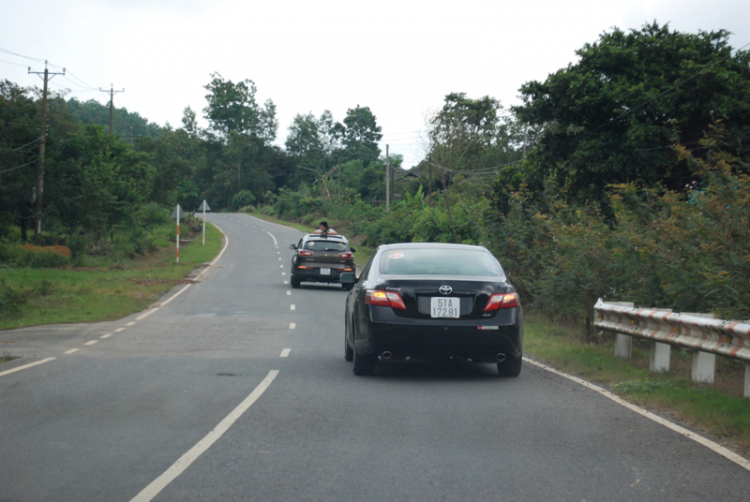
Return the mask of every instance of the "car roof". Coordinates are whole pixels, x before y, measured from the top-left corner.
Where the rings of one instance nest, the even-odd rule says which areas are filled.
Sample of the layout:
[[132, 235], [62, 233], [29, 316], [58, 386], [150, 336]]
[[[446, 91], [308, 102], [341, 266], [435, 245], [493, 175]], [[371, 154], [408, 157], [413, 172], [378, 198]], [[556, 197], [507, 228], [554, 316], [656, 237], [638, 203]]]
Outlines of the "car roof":
[[422, 242], [412, 242], [408, 243], [398, 243], [381, 245], [379, 249], [383, 250], [398, 249], [419, 248], [448, 249], [446, 248], [479, 250], [489, 252], [485, 247], [481, 246], [464, 244], [446, 243]]
[[347, 238], [342, 235], [333, 235], [311, 234], [306, 234], [303, 238], [303, 240], [312, 240], [314, 239], [319, 240], [340, 241], [348, 244]]

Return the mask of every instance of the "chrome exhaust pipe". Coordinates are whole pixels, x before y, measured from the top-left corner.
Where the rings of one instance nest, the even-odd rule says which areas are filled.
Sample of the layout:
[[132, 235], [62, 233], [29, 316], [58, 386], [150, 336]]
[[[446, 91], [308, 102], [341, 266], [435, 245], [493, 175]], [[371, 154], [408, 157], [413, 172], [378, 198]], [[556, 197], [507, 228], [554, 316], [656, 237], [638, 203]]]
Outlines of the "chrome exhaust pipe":
[[507, 358], [506, 354], [502, 353], [498, 353], [496, 356], [496, 360], [501, 363], [505, 361]]
[[383, 352], [382, 352], [381, 356], [384, 360], [388, 360], [392, 358], [393, 354], [389, 351], [385, 351]]

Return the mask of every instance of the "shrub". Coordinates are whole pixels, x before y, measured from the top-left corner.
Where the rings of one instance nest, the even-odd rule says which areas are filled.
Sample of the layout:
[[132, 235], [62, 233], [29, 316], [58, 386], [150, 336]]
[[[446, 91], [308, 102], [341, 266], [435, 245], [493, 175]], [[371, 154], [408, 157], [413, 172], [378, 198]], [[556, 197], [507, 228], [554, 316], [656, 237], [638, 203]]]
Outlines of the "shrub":
[[253, 205], [256, 201], [256, 197], [251, 191], [247, 190], [242, 190], [234, 195], [232, 199], [232, 207], [236, 210], [242, 207], [247, 206]]

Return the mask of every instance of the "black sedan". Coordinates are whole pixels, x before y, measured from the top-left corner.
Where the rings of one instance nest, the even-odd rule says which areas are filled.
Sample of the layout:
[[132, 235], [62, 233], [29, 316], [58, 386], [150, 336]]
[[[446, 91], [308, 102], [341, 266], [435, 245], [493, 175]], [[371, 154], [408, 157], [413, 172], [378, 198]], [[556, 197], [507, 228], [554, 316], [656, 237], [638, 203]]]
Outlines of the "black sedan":
[[515, 377], [520, 374], [522, 361], [523, 317], [519, 296], [507, 278], [500, 264], [488, 250], [479, 246], [431, 243], [387, 244], [378, 248], [357, 279], [353, 273], [340, 274], [342, 283], [355, 284], [346, 299], [345, 322], [345, 359], [354, 362], [353, 372], [358, 375], [372, 375], [379, 360], [414, 358], [436, 358], [496, 363], [500, 376]]

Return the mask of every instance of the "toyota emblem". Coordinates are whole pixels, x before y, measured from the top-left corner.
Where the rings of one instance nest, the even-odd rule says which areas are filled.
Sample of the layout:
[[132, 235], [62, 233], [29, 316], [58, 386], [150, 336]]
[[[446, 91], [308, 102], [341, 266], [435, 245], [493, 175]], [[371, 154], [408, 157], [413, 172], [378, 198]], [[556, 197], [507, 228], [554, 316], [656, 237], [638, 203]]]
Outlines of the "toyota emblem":
[[452, 286], [444, 285], [439, 288], [439, 292], [442, 294], [447, 295], [453, 292]]

